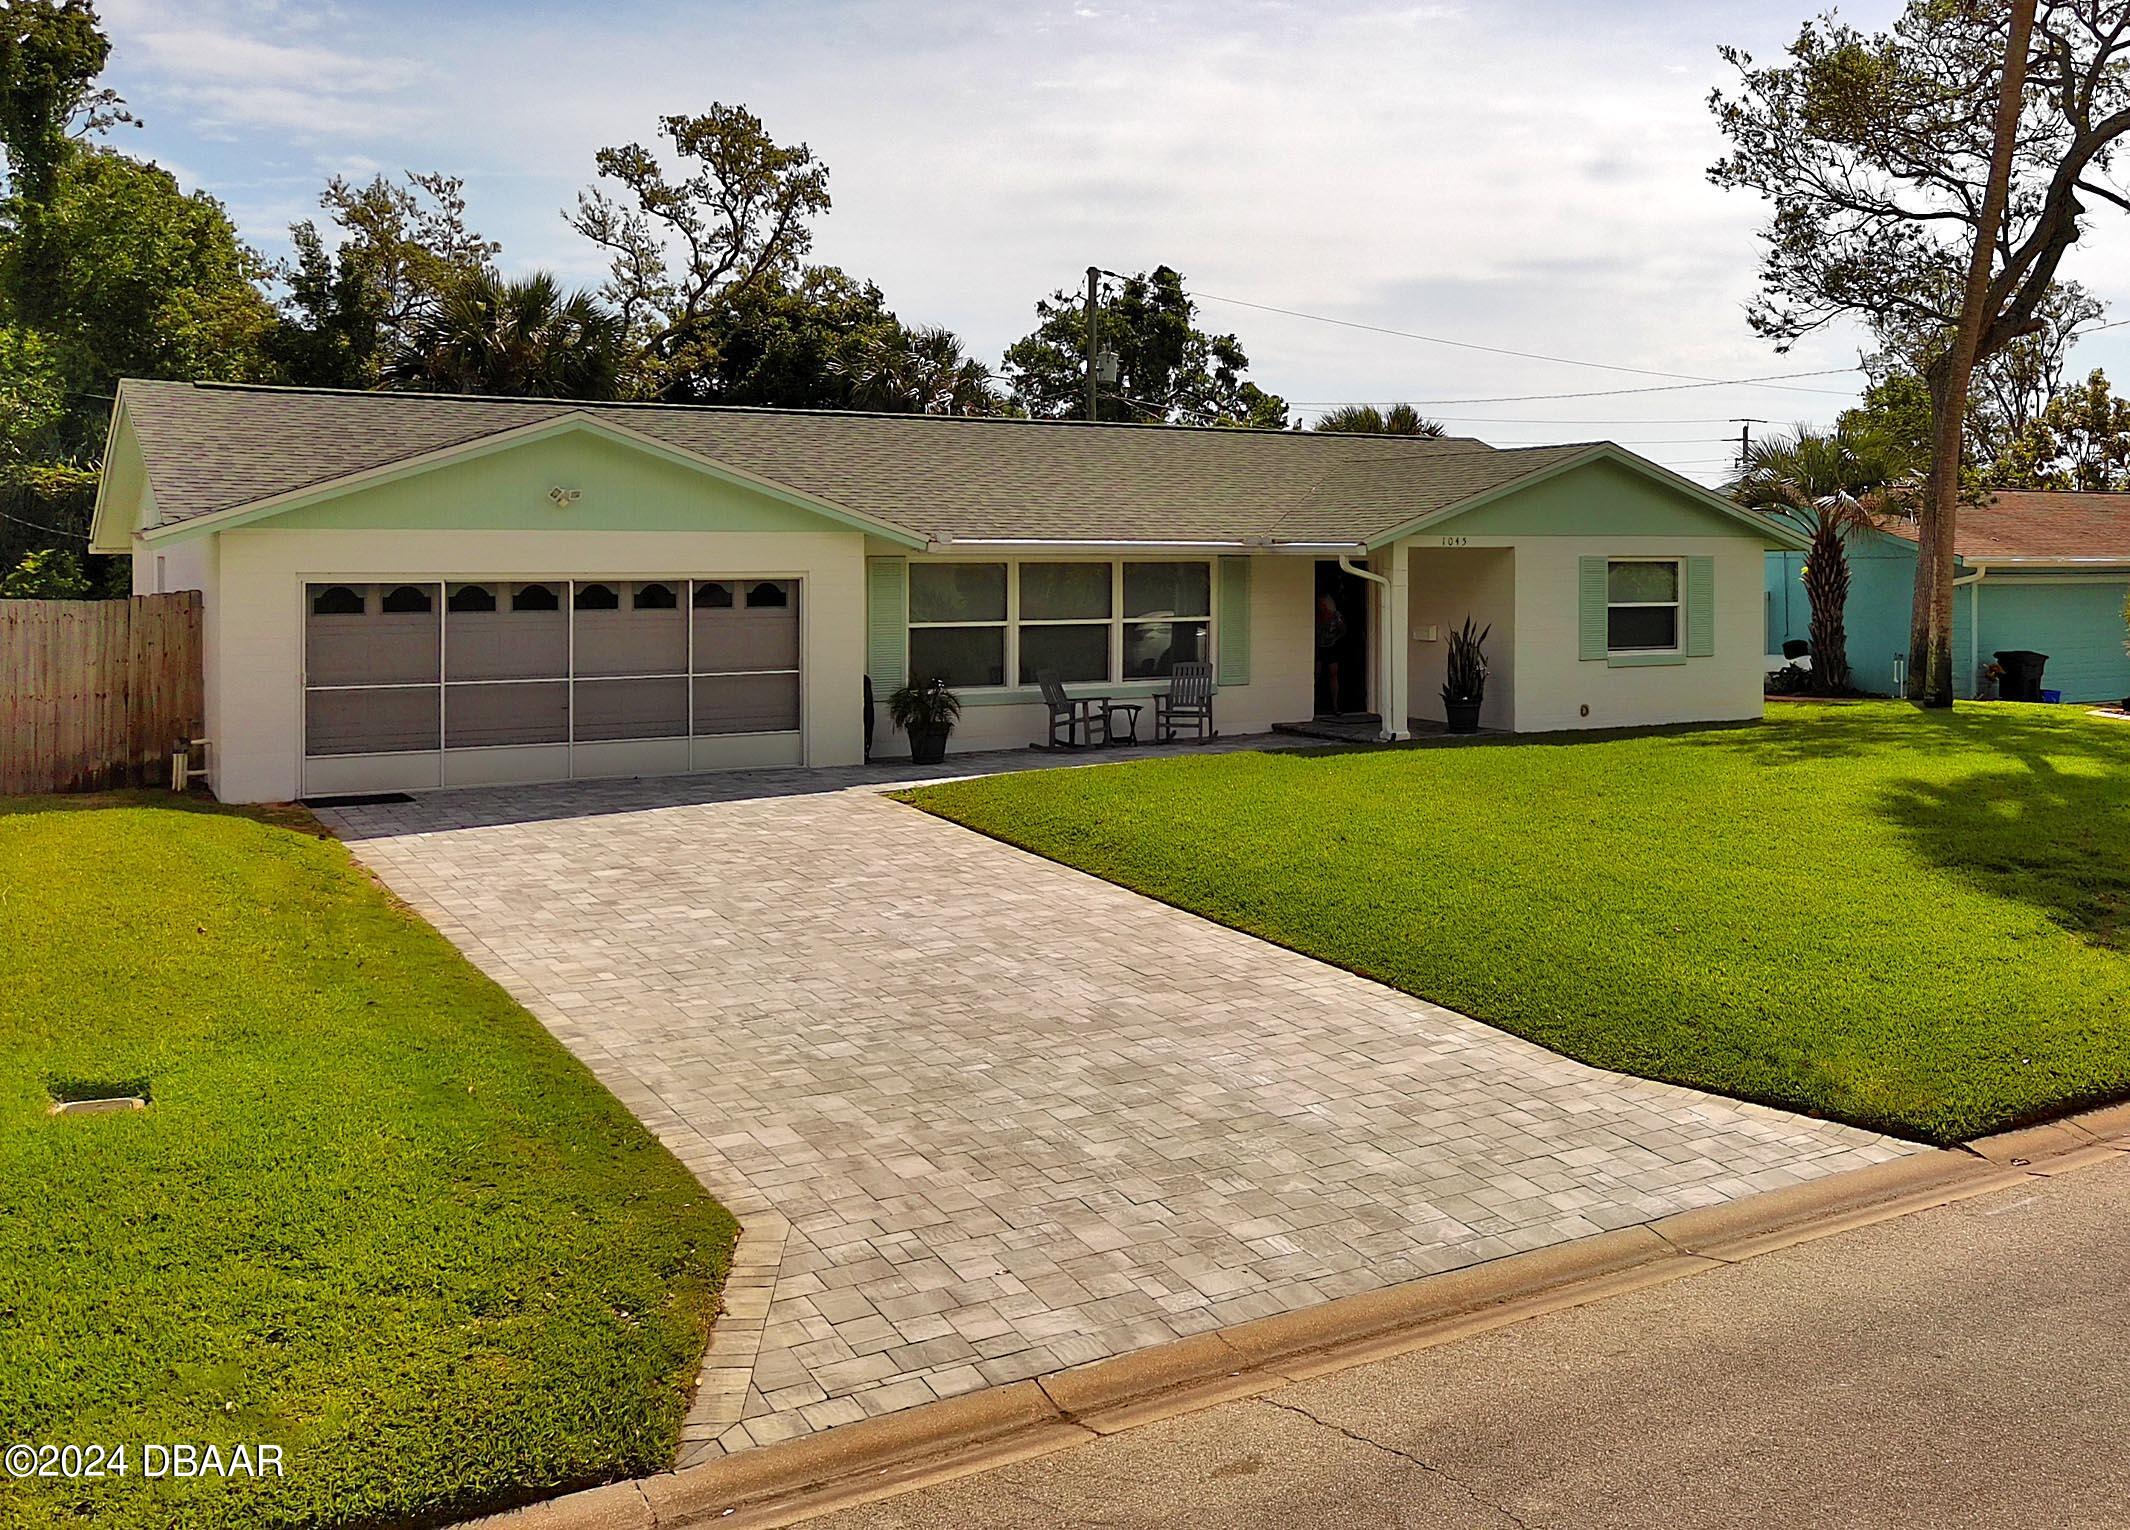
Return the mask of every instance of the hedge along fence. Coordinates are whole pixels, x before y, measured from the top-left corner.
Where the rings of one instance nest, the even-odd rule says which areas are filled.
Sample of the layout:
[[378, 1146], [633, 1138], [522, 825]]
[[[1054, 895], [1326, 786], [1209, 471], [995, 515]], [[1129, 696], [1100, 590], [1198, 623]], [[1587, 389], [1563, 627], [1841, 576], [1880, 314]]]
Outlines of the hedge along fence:
[[0, 793], [87, 791], [123, 785], [168, 782], [173, 748], [203, 731], [202, 602], [198, 591], [113, 600], [0, 600]]

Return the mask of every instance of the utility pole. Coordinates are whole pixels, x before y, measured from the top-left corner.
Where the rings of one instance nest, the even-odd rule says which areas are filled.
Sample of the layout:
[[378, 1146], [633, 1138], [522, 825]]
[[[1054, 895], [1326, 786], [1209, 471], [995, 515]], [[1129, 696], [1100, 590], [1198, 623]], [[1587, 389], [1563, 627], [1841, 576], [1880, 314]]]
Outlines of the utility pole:
[[1085, 330], [1085, 397], [1087, 422], [1095, 422], [1098, 418], [1097, 372], [1098, 342], [1098, 284], [1101, 273], [1100, 268], [1090, 265], [1086, 271]]
[[1734, 417], [1732, 422], [1741, 424], [1739, 466], [1741, 470], [1749, 465], [1751, 445], [1750, 426], [1755, 423], [1767, 423], [1766, 420], [1755, 417]]

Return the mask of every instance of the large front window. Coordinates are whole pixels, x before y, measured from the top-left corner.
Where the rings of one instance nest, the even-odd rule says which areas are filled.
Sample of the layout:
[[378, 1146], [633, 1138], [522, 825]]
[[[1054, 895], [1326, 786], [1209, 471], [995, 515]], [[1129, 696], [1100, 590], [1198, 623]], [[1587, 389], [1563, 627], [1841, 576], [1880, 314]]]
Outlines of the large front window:
[[1016, 684], [1033, 687], [1045, 673], [1069, 684], [1166, 677], [1176, 663], [1210, 658], [1212, 565], [1205, 561], [1026, 561], [1013, 563], [911, 563], [909, 570], [909, 676], [914, 683], [939, 678], [959, 690]]
[[1679, 648], [1680, 564], [1676, 559], [1610, 560], [1607, 570], [1607, 648], [1611, 653], [1668, 652]]

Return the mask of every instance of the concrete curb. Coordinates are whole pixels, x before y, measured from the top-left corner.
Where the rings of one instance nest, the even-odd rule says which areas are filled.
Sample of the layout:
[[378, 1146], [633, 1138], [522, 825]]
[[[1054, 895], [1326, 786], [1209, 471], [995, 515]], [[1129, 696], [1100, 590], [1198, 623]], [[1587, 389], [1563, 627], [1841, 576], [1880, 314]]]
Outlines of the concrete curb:
[[2130, 1103], [1972, 1142], [1964, 1148], [1920, 1153], [1775, 1191], [1340, 1299], [748, 1451], [661, 1475], [572, 1494], [476, 1522], [477, 1530], [670, 1530], [713, 1522], [736, 1529], [781, 1525], [1249, 1395], [1750, 1259], [1800, 1243], [2130, 1155]]

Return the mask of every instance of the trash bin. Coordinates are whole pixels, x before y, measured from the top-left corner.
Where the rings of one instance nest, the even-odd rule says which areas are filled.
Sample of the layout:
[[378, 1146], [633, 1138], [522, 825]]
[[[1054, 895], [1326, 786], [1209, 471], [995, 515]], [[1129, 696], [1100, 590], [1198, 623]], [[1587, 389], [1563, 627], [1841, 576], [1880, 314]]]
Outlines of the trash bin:
[[2041, 681], [2048, 655], [2030, 650], [1997, 651], [1995, 657], [2004, 672], [1999, 688], [2001, 700], [2036, 702], [2041, 700]]

